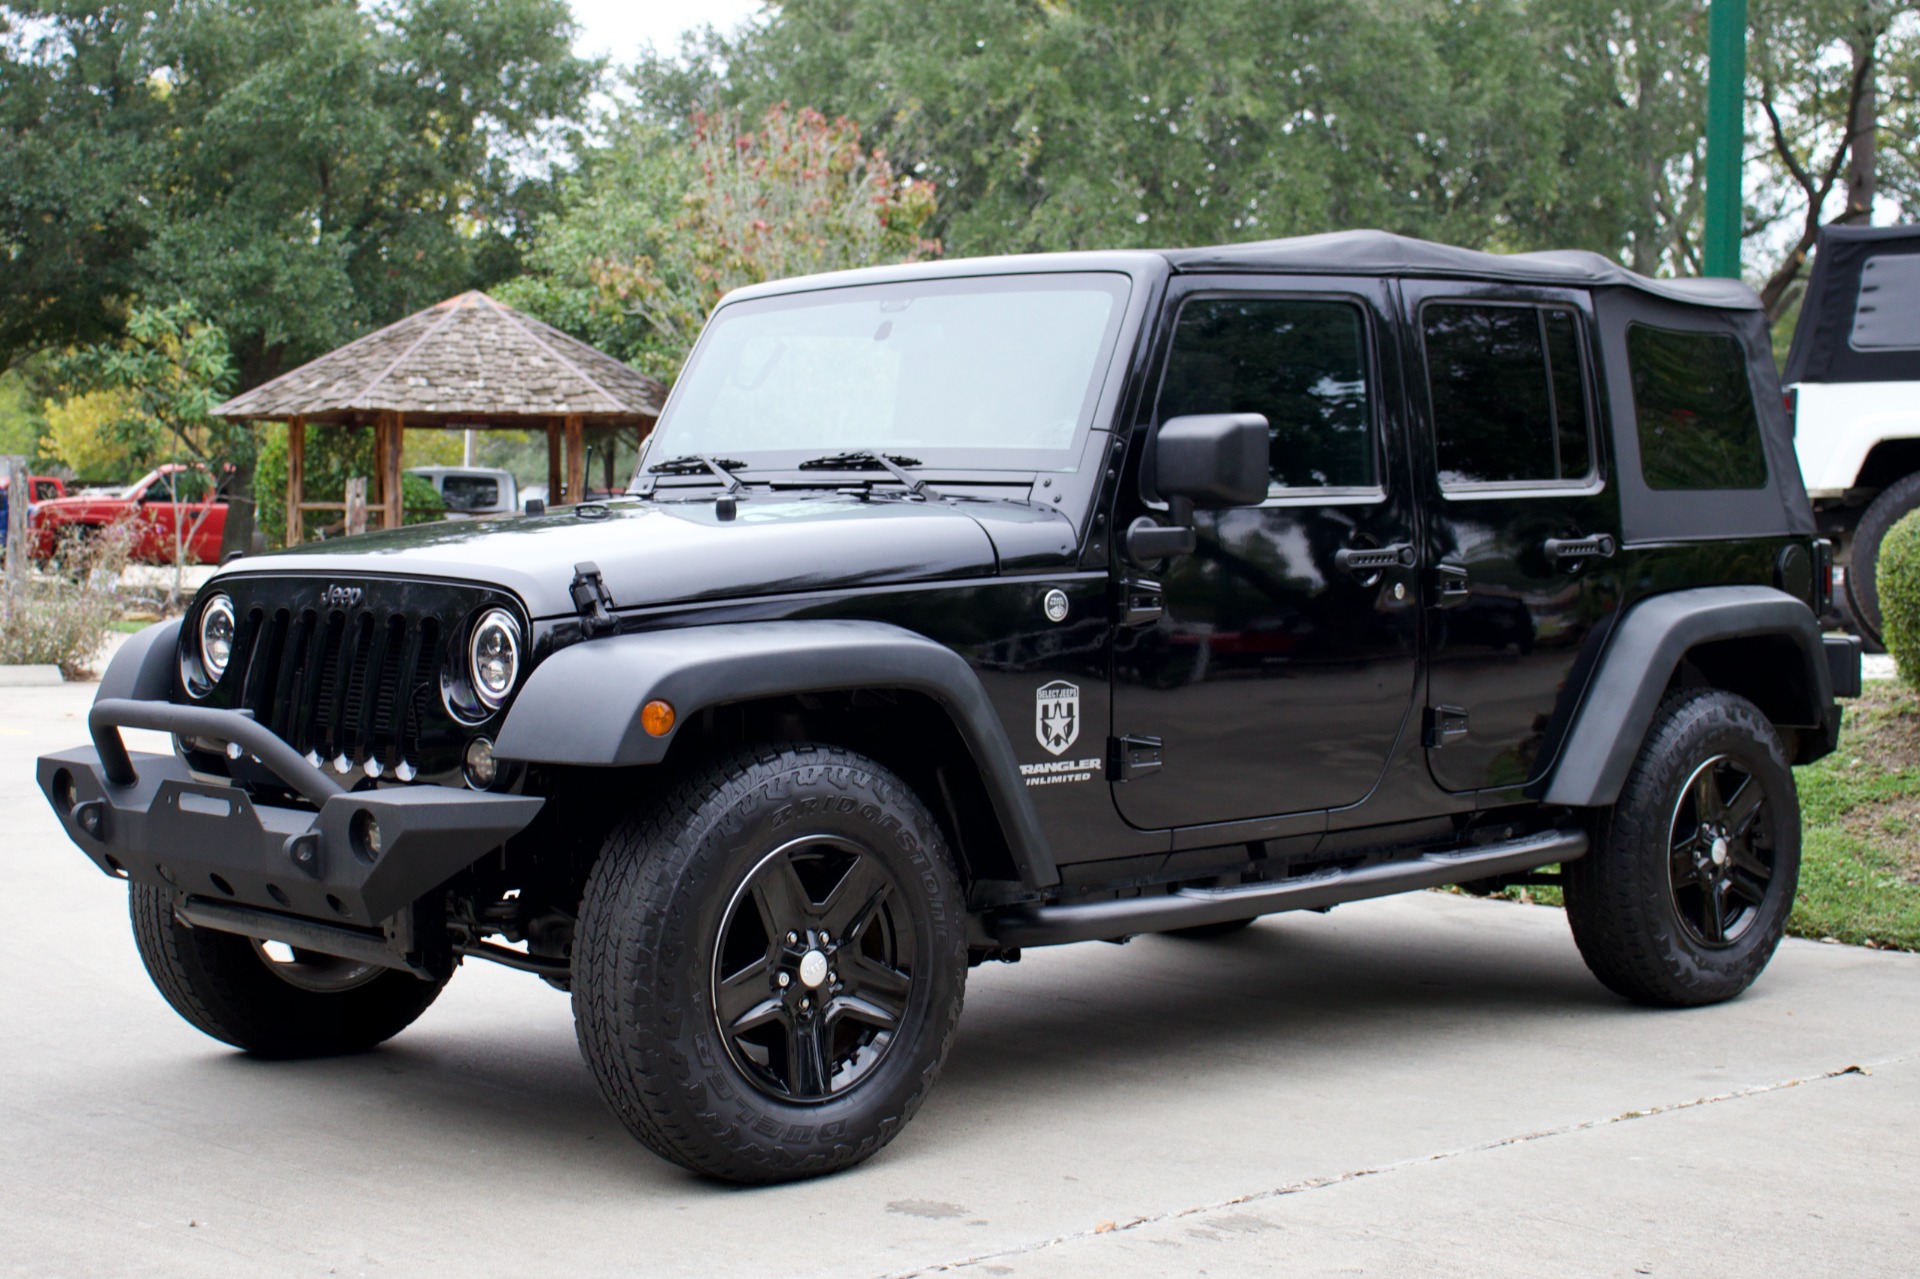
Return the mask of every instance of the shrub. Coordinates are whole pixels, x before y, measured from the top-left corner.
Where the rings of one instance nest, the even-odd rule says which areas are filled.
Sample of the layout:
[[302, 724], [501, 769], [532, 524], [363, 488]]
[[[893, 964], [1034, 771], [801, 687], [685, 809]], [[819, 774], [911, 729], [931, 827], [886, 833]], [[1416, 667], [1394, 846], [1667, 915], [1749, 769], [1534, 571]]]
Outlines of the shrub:
[[1882, 632], [1888, 651], [1894, 656], [1901, 679], [1908, 687], [1920, 691], [1920, 510], [1900, 519], [1882, 541], [1877, 563], [1877, 590], [1883, 618]]
[[57, 665], [68, 680], [88, 675], [120, 606], [115, 590], [129, 556], [135, 530], [126, 521], [77, 537], [64, 538], [55, 562], [61, 573], [29, 579], [16, 591], [0, 590], [0, 664]]

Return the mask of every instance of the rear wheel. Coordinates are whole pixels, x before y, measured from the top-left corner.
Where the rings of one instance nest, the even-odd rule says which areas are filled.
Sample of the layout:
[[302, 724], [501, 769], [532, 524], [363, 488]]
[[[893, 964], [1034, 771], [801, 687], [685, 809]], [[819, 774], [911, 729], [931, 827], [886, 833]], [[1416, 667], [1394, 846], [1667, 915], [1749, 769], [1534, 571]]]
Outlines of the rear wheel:
[[936, 1078], [956, 1028], [967, 970], [963, 898], [938, 825], [906, 784], [871, 760], [836, 748], [795, 744], [740, 753], [700, 773], [652, 811], [632, 818], [611, 833], [587, 884], [573, 954], [575, 1023], [584, 1056], [616, 1114], [649, 1149], [691, 1170], [740, 1183], [782, 1181], [834, 1171], [864, 1160], [891, 1139], [913, 1114]]
[[264, 1057], [301, 1058], [348, 1054], [367, 1050], [405, 1029], [436, 999], [445, 982], [421, 980], [409, 973], [265, 943], [247, 937], [188, 926], [177, 919], [167, 892], [136, 884], [130, 889], [130, 910], [137, 949], [156, 987], [183, 1019], [215, 1039]]
[[1852, 538], [1845, 584], [1846, 601], [1857, 630], [1876, 652], [1883, 651], [1883, 618], [1877, 587], [1877, 560], [1884, 538], [1902, 517], [1920, 507], [1920, 473], [1903, 477], [1877, 495], [1861, 515]]
[[1730, 693], [1708, 690], [1673, 694], [1664, 702], [1616, 804], [1599, 822], [1591, 851], [1562, 868], [1567, 915], [1582, 956], [1596, 976], [1613, 991], [1638, 1002], [1669, 1006], [1702, 1005], [1732, 998], [1756, 980], [1780, 942], [1795, 895], [1799, 862], [1800, 819], [1794, 782], [1778, 733], [1756, 706]]

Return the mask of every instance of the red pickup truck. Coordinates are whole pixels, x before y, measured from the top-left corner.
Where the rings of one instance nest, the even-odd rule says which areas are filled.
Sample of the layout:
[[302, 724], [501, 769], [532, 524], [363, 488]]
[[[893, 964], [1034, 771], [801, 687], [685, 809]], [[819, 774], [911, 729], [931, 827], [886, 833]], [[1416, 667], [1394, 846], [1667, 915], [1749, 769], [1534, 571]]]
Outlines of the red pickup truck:
[[123, 489], [86, 493], [37, 502], [30, 507], [29, 526], [35, 558], [51, 558], [61, 537], [71, 530], [83, 531], [131, 519], [137, 528], [131, 556], [139, 561], [173, 563], [177, 536], [184, 542], [185, 558], [190, 563], [218, 563], [228, 507], [206, 466], [175, 464], [163, 466]]

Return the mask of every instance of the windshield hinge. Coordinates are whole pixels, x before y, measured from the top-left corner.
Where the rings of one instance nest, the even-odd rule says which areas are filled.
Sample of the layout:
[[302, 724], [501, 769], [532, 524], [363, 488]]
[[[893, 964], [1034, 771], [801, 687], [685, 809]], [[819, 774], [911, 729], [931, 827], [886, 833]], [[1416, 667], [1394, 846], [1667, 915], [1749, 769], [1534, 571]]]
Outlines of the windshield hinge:
[[617, 619], [612, 615], [613, 601], [596, 564], [592, 562], [582, 562], [575, 565], [575, 574], [570, 589], [571, 596], [580, 619], [583, 636], [590, 639], [598, 635], [614, 631], [617, 627]]

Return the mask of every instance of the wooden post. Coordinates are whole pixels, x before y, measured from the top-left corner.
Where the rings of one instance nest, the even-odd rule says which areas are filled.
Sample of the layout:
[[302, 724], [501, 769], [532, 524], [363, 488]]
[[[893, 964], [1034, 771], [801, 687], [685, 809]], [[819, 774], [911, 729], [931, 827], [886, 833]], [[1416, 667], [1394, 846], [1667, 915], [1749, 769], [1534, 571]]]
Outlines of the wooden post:
[[586, 471], [584, 452], [583, 423], [579, 415], [568, 415], [565, 419], [565, 446], [567, 479], [566, 502], [577, 503], [585, 500]]
[[3, 533], [6, 555], [6, 583], [9, 593], [17, 594], [24, 586], [27, 575], [27, 562], [29, 558], [27, 508], [33, 498], [26, 457], [9, 455], [3, 462], [8, 481], [6, 526]]
[[304, 513], [301, 508], [304, 498], [304, 471], [306, 436], [306, 420], [304, 415], [294, 415], [288, 421], [288, 461], [285, 534], [286, 546], [296, 546], [304, 543]]
[[383, 527], [390, 529], [400, 527], [403, 522], [403, 494], [402, 469], [405, 422], [403, 414], [396, 412], [390, 416], [388, 435], [388, 452], [383, 457], [385, 492], [386, 497]]
[[562, 499], [563, 475], [561, 454], [560, 425], [557, 420], [549, 420], [546, 429], [548, 448], [548, 487], [547, 502], [549, 506], [559, 505]]
[[368, 524], [368, 481], [366, 477], [355, 476], [348, 479], [345, 484], [345, 530], [348, 537], [366, 533]]

